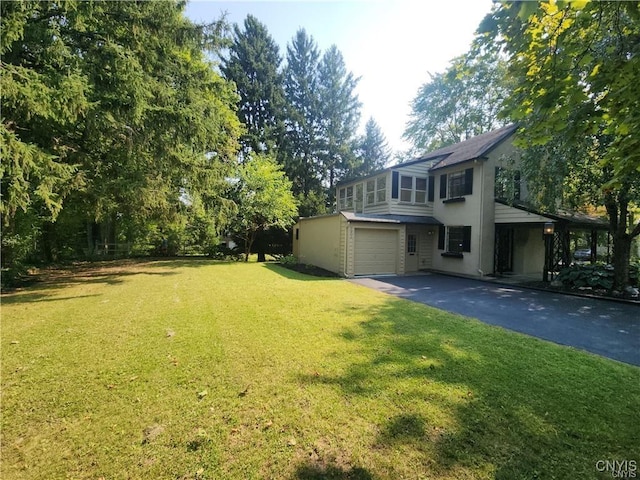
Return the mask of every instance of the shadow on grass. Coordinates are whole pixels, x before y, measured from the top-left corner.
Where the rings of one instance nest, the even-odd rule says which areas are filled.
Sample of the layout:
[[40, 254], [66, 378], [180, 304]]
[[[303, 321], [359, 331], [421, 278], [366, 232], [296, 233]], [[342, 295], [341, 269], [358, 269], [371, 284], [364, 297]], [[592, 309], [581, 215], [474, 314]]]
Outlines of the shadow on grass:
[[22, 303], [30, 303], [53, 302], [67, 300], [71, 300], [83, 298], [96, 297], [101, 296], [97, 294], [81, 295], [70, 297], [53, 297], [49, 295], [40, 293], [24, 293], [17, 295], [11, 295], [3, 296], [2, 303], [8, 305]]
[[434, 474], [462, 478], [528, 479], [533, 478], [607, 478], [606, 472], [596, 472], [595, 461], [606, 458], [639, 460], [640, 440], [635, 428], [640, 422], [637, 406], [640, 402], [640, 369], [563, 347], [402, 300], [390, 299], [381, 307], [369, 310], [366, 321], [341, 333], [341, 338], [356, 343], [366, 359], [350, 364], [340, 375], [303, 375], [298, 378], [302, 383], [336, 386], [350, 399], [387, 399], [404, 413], [391, 416], [377, 426], [378, 434], [370, 447], [393, 456], [409, 452], [425, 465], [432, 465]]
[[374, 478], [367, 470], [359, 467], [352, 467], [348, 469], [332, 464], [328, 465], [311, 462], [300, 466], [296, 470], [294, 478], [300, 480], [373, 480]]
[[333, 273], [317, 267], [301, 265], [296, 267], [296, 270], [289, 268], [277, 263], [264, 263], [265, 267], [277, 274], [289, 279], [307, 281], [322, 281], [339, 279], [342, 278]]
[[[215, 261], [207, 259], [193, 259], [185, 260], [164, 258], [159, 260], [151, 259], [134, 259], [91, 262], [83, 262], [65, 267], [44, 269], [29, 279], [24, 288], [17, 288], [2, 293], [2, 302], [9, 304], [39, 301], [43, 301], [47, 298], [55, 295], [55, 291], [66, 287], [80, 284], [85, 285], [95, 284], [116, 285], [124, 283], [128, 277], [140, 275], [169, 276], [178, 274], [175, 268], [197, 268], [210, 265]], [[54, 301], [64, 299], [55, 297], [49, 300]], [[78, 296], [65, 298], [82, 298]]]

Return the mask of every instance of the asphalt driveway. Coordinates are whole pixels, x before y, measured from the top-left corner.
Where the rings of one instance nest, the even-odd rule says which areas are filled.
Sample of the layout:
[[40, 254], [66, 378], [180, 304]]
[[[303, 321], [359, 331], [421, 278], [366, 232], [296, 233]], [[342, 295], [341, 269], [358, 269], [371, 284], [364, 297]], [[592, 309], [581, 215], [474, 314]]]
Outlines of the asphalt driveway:
[[483, 281], [433, 274], [411, 276], [353, 279], [352, 282], [390, 294], [477, 319], [485, 323], [499, 326], [560, 344], [574, 347], [616, 360], [640, 366], [640, 306], [631, 304], [572, 296], [496, 284]]

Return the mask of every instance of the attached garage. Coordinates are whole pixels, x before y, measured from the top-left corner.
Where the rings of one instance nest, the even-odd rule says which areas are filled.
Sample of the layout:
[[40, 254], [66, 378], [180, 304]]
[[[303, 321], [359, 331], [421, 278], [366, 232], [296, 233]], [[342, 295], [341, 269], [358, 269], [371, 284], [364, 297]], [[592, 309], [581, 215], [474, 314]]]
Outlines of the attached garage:
[[395, 274], [399, 272], [397, 267], [399, 255], [398, 249], [399, 245], [399, 234], [398, 230], [391, 230], [368, 228], [354, 228], [354, 275], [361, 275], [386, 274]]
[[[318, 266], [347, 277], [359, 275], [375, 275], [404, 274], [406, 270], [407, 225], [412, 225], [416, 236], [420, 231], [426, 237], [427, 227], [436, 227], [440, 223], [431, 217], [382, 214], [358, 214], [351, 212], [342, 212], [335, 214], [300, 219], [294, 227], [293, 244], [293, 252], [300, 262]], [[425, 250], [422, 254], [425, 260], [419, 265], [423, 268], [428, 267], [425, 261], [430, 258], [431, 253]]]

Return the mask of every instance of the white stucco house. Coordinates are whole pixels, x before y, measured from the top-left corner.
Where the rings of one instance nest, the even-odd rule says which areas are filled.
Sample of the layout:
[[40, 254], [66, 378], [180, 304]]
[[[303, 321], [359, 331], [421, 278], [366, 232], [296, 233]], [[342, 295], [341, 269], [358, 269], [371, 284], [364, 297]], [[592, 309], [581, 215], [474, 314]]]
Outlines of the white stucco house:
[[[511, 125], [432, 152], [416, 159], [387, 168], [369, 176], [341, 183], [336, 187], [337, 213], [300, 219], [293, 229], [293, 252], [301, 263], [312, 264], [347, 277], [362, 275], [401, 274], [430, 270], [472, 276], [509, 273], [542, 276], [544, 270], [569, 259], [569, 227], [593, 230], [606, 228], [606, 223], [586, 216], [541, 214], [526, 207], [527, 189], [518, 169], [519, 157], [512, 143], [517, 128]], [[554, 226], [554, 233], [545, 240], [544, 225]]]

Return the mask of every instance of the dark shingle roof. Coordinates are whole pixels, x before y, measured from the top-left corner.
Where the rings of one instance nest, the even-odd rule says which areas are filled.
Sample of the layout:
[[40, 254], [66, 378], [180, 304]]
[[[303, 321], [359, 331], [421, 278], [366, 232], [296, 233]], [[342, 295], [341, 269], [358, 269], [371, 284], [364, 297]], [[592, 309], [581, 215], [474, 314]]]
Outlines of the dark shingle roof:
[[437, 161], [430, 169], [435, 170], [482, 157], [507, 138], [517, 129], [516, 125], [511, 124], [493, 131], [478, 135], [459, 143], [445, 147], [439, 149], [428, 153], [419, 158], [403, 164], [396, 165], [396, 167], [412, 163], [431, 161]]
[[366, 214], [350, 212], [346, 212], [340, 212], [348, 221], [358, 221], [380, 223], [407, 224], [439, 225], [442, 223], [430, 216], [394, 215], [396, 214]]

